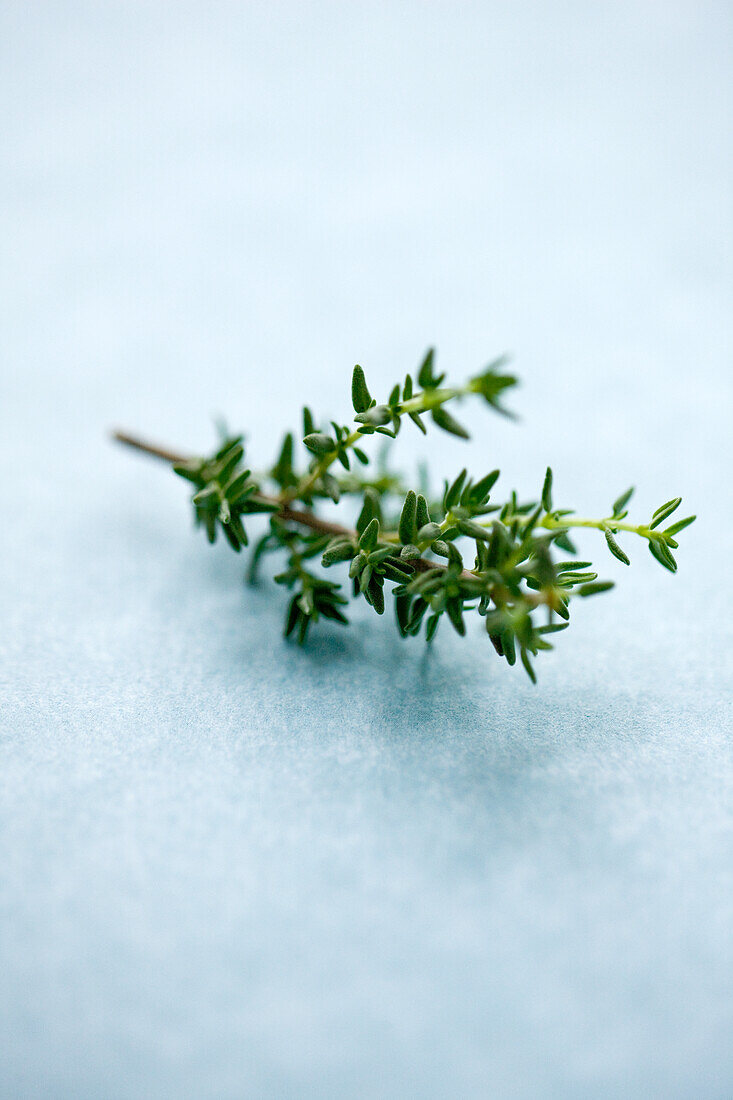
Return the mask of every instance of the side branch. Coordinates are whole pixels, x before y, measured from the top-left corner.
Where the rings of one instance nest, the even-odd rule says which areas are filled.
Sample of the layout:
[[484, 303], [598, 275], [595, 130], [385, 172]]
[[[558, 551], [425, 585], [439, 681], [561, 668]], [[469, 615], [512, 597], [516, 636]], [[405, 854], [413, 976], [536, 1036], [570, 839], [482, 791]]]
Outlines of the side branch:
[[[311, 512], [291, 507], [290, 503], [274, 496], [258, 492], [251, 499], [259, 503], [277, 507], [277, 511], [270, 513], [287, 522], [297, 523], [320, 533], [355, 540], [359, 537], [357, 531], [334, 522], [325, 520]], [[145, 440], [135, 435], [122, 430], [116, 430], [111, 433], [114, 440], [130, 448], [159, 459], [171, 465], [182, 465], [192, 461], [193, 456], [178, 453]], [[422, 558], [412, 560], [411, 564], [420, 572], [446, 568], [442, 564]], [[464, 577], [474, 576], [469, 571], [464, 571]]]

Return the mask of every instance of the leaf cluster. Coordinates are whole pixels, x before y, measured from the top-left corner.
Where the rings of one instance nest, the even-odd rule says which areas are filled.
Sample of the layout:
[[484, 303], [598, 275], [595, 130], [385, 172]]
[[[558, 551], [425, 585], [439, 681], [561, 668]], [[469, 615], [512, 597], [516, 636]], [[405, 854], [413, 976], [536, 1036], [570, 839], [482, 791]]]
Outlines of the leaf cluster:
[[242, 467], [244, 455], [243, 436], [226, 437], [212, 457], [201, 459], [194, 459], [174, 465], [174, 472], [197, 487], [192, 499], [196, 526], [202, 526], [210, 543], [215, 543], [219, 530], [237, 553], [250, 542], [242, 518], [248, 513], [277, 511], [277, 503], [266, 503], [256, 495], [257, 485], [252, 479], [250, 470]]
[[[580, 519], [573, 510], [555, 506], [552, 469], [547, 469], [535, 499], [521, 501], [514, 490], [497, 500], [498, 467], [473, 478], [466, 469], [444, 480], [442, 494], [433, 498], [424, 484], [411, 488], [380, 459], [376, 465], [364, 445], [373, 434], [393, 440], [407, 421], [425, 435], [431, 425], [461, 439], [469, 434], [452, 410], [457, 401], [479, 397], [493, 411], [511, 415], [501, 402], [517, 382], [502, 356], [460, 386], [447, 384], [445, 373], [437, 373], [433, 349], [429, 350], [414, 376], [408, 373], [380, 404], [372, 396], [362, 366], [355, 366], [351, 379], [352, 423], [318, 423], [307, 405], [302, 412], [301, 453], [296, 446], [296, 432], [286, 432], [272, 467], [257, 475], [245, 465], [242, 436], [227, 437], [212, 456], [176, 464], [175, 472], [193, 484], [194, 517], [212, 543], [220, 530], [235, 551], [249, 544], [244, 517], [254, 513], [270, 513], [268, 526], [253, 548], [249, 576], [254, 583], [263, 559], [272, 553], [284, 561], [274, 580], [290, 591], [284, 631], [304, 643], [311, 626], [322, 618], [346, 625], [346, 583], [352, 599], [362, 599], [380, 616], [391, 594], [398, 631], [405, 638], [423, 633], [430, 643], [444, 620], [462, 637], [472, 616], [476, 616], [498, 656], [511, 665], [519, 662], [534, 682], [534, 659], [552, 646], [549, 637], [568, 628], [572, 598], [593, 596], [614, 587], [611, 581], [600, 579], [591, 562], [579, 559], [571, 534], [572, 529], [594, 528], [602, 533], [610, 554], [628, 566], [630, 559], [618, 540], [629, 533], [646, 539], [651, 554], [667, 571], [676, 572], [677, 535], [695, 520], [693, 515], [663, 527], [682, 502], [678, 496], [661, 505], [644, 525], [626, 522], [633, 488], [614, 500], [608, 517]], [[333, 523], [319, 512], [319, 500], [339, 501], [349, 497], [354, 527]], [[330, 572], [345, 574], [341, 581], [330, 578]]]

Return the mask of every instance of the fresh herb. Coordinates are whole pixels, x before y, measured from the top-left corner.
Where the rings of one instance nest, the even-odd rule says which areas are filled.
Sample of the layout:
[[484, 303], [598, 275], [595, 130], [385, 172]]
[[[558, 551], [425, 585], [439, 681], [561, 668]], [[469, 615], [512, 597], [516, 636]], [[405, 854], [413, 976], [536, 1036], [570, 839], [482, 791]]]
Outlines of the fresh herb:
[[[290, 591], [284, 630], [303, 644], [311, 625], [322, 618], [346, 625], [344, 585], [331, 574], [348, 573], [352, 597], [364, 599], [378, 615], [384, 613], [387, 594], [392, 597], [399, 634], [416, 637], [422, 629], [430, 642], [444, 618], [461, 636], [466, 632], [466, 614], [477, 613], [497, 654], [513, 666], [518, 659], [534, 682], [533, 658], [551, 647], [548, 636], [568, 627], [571, 598], [591, 596], [611, 589], [612, 582], [599, 580], [589, 561], [579, 560], [569, 532], [574, 528], [600, 529], [612, 555], [627, 565], [631, 562], [616, 537], [629, 532], [646, 540], [651, 553], [664, 568], [676, 572], [676, 535], [694, 520], [694, 515], [662, 527], [682, 503], [677, 497], [660, 506], [645, 525], [625, 522], [633, 488], [618, 496], [605, 519], [580, 519], [571, 509], [555, 508], [552, 470], [547, 468], [538, 500], [520, 502], [514, 491], [504, 500], [493, 499], [499, 469], [473, 479], [465, 469], [445, 483], [440, 497], [430, 496], [423, 485], [411, 489], [380, 460], [374, 468], [365, 447], [373, 435], [394, 439], [406, 422], [426, 434], [430, 423], [457, 437], [468, 438], [468, 432], [446, 407], [469, 395], [481, 398], [495, 411], [509, 415], [501, 400], [517, 381], [500, 358], [462, 386], [447, 386], [444, 374], [437, 374], [431, 349], [414, 377], [408, 374], [380, 404], [371, 395], [363, 369], [356, 365], [352, 377], [353, 424], [317, 423], [308, 407], [303, 409], [301, 438], [306, 454], [297, 462], [293, 432], [285, 435], [273, 466], [259, 474], [245, 465], [243, 437], [226, 437], [211, 457], [193, 458], [170, 453], [119, 431], [117, 440], [170, 462], [175, 472], [193, 486], [194, 519], [213, 543], [220, 532], [236, 552], [250, 544], [245, 521], [257, 513], [267, 513], [269, 523], [252, 548], [248, 578], [254, 583], [263, 559], [271, 553], [283, 561], [274, 580]], [[345, 499], [358, 517], [354, 528], [335, 523], [318, 512], [320, 502]]]

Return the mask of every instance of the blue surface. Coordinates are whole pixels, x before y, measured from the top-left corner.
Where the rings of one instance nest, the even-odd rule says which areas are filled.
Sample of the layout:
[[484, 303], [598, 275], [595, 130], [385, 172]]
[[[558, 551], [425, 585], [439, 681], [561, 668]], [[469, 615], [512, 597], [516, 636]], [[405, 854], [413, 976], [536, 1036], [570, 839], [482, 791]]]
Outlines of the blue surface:
[[[729, 597], [733, 245], [731, 12], [719, 3], [247, 5], [5, 3], [1, 17], [3, 117], [2, 436], [5, 459], [0, 651], [0, 1094], [9, 1097], [729, 1097], [733, 1092], [733, 779]], [[550, 460], [559, 500], [593, 515], [635, 480], [639, 515], [679, 492], [701, 519], [683, 536], [678, 577], [665, 575], [642, 546], [625, 540], [634, 568], [624, 571], [591, 534], [582, 544], [620, 587], [578, 610], [572, 629], [539, 665], [539, 687], [499, 663], [478, 631], [463, 642], [442, 632], [430, 657], [366, 615], [360, 632], [321, 631], [303, 654], [280, 641], [282, 594], [271, 585], [245, 590], [240, 559], [191, 532], [184, 487], [160, 467], [108, 445], [106, 429], [119, 423], [181, 448], [207, 448], [217, 412], [248, 431], [252, 463], [265, 463], [305, 397], [324, 414], [347, 416], [351, 365], [360, 360], [376, 393], [413, 365], [431, 341], [451, 374], [464, 375], [505, 347], [517, 352], [519, 426], [465, 409], [475, 438], [466, 446], [444, 437], [429, 446], [433, 470], [504, 466], [504, 485], [535, 493]], [[395, 462], [412, 470], [421, 442], [404, 432]]]

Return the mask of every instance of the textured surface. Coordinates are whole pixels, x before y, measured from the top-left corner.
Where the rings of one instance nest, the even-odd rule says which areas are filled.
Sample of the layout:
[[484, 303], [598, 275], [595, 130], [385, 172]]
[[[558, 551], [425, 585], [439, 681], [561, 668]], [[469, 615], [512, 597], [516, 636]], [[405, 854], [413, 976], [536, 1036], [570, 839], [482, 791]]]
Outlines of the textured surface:
[[[715, 578], [730, 551], [732, 209], [730, 11], [716, 3], [376, 5], [4, 4], [2, 8], [2, 433], [4, 460], [0, 657], [0, 1094], [10, 1097], [469, 1096], [729, 1097], [733, 1089], [733, 751], [731, 743], [730, 585]], [[574, 627], [539, 665], [539, 688], [502, 666], [478, 634], [462, 643], [442, 631], [430, 657], [369, 618], [358, 636], [325, 629], [302, 654], [280, 641], [282, 595], [271, 586], [244, 590], [240, 559], [191, 532], [183, 487], [162, 468], [109, 446], [104, 432], [117, 422], [183, 448], [208, 446], [215, 413], [248, 430], [253, 463], [264, 462], [304, 397], [329, 414], [347, 414], [349, 369], [358, 358], [378, 393], [436, 341], [441, 365], [460, 376], [507, 346], [517, 354], [519, 426], [467, 410], [473, 442], [437, 441], [432, 468], [503, 464], [506, 483], [535, 493], [548, 460], [555, 468], [557, 499], [594, 514], [636, 479], [640, 514], [679, 491], [701, 519], [684, 537], [676, 579], [627, 539], [634, 567], [624, 572], [592, 535], [581, 544], [623, 585], [577, 612]], [[420, 441], [403, 433], [397, 463], [410, 467]]]

